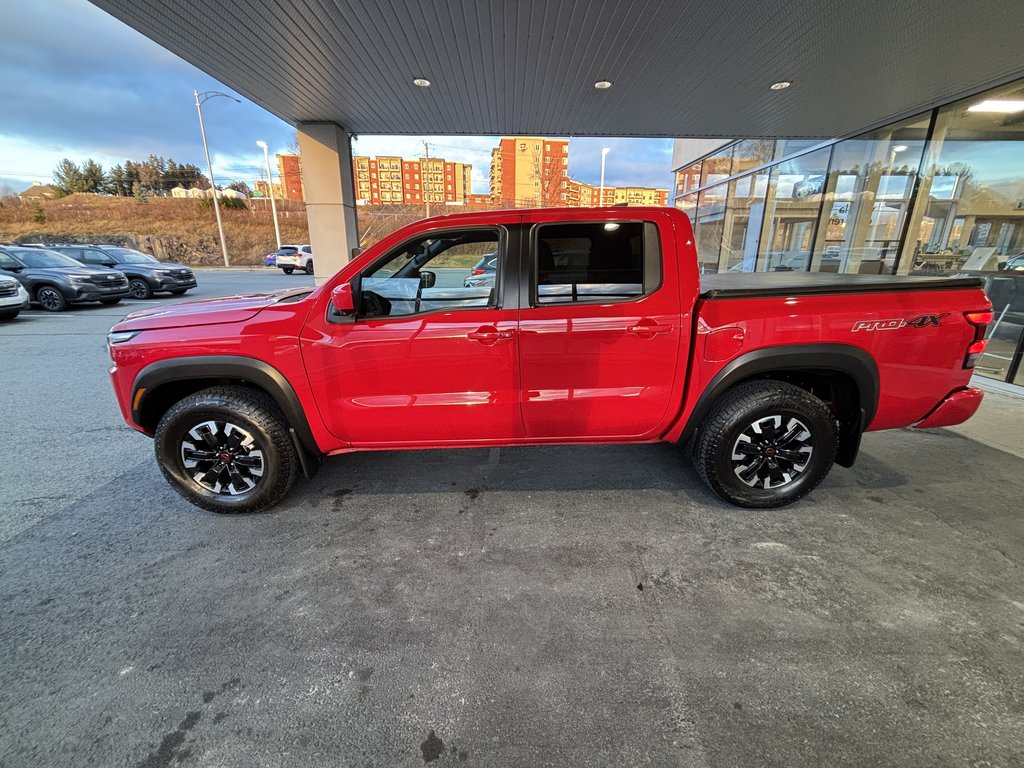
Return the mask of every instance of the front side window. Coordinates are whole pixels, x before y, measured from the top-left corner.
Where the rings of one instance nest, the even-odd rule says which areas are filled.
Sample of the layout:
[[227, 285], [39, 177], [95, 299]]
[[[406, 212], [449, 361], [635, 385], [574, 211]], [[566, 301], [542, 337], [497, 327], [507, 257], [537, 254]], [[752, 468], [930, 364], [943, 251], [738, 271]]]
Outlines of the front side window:
[[536, 303], [540, 305], [589, 301], [618, 301], [638, 298], [652, 292], [660, 282], [660, 250], [658, 246], [656, 227], [653, 223], [631, 222], [597, 222], [593, 223], [546, 225], [538, 228], [535, 248]]
[[[391, 317], [411, 315], [427, 312], [474, 308], [496, 307], [496, 288], [498, 269], [503, 257], [499, 231], [495, 229], [469, 229], [438, 232], [407, 242], [361, 274], [359, 317]], [[494, 265], [492, 269], [481, 269], [480, 264]]]

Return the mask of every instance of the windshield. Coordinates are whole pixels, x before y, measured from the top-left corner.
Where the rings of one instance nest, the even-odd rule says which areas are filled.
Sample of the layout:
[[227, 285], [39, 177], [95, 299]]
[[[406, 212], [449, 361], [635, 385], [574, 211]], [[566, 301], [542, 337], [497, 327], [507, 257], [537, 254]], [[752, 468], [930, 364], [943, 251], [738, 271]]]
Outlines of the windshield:
[[49, 268], [70, 267], [81, 268], [82, 264], [69, 257], [54, 251], [39, 249], [15, 248], [6, 249], [24, 264], [31, 268]]
[[155, 257], [132, 249], [122, 248], [109, 248], [104, 251], [112, 256], [117, 263], [138, 264], [160, 263]]

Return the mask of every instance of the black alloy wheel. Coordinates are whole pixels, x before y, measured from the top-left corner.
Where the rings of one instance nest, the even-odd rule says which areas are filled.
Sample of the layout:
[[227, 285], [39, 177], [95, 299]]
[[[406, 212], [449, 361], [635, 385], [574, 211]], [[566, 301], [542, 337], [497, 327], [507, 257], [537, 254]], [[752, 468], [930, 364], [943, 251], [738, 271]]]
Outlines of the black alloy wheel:
[[305, 271], [307, 275], [314, 275], [314, 265], [312, 259], [308, 261], [305, 267]]
[[36, 296], [36, 300], [45, 310], [53, 312], [62, 311], [67, 309], [68, 303], [61, 292], [57, 288], [50, 286], [44, 286], [38, 289]]
[[254, 512], [273, 506], [285, 495], [298, 476], [300, 464], [285, 421], [275, 402], [262, 391], [242, 386], [222, 386], [200, 391], [174, 404], [159, 421], [155, 436], [155, 452], [162, 472], [174, 489], [190, 502], [205, 509], [222, 513]]
[[132, 298], [137, 299], [150, 299], [154, 293], [146, 281], [140, 278], [132, 278], [129, 282], [129, 291]]
[[739, 506], [754, 508], [774, 508], [792, 503], [813, 490], [830, 471], [838, 448], [838, 423], [829, 405], [811, 393], [793, 384], [775, 380], [755, 380], [738, 385], [724, 393], [701, 422], [694, 444], [693, 462], [702, 479], [719, 497]]

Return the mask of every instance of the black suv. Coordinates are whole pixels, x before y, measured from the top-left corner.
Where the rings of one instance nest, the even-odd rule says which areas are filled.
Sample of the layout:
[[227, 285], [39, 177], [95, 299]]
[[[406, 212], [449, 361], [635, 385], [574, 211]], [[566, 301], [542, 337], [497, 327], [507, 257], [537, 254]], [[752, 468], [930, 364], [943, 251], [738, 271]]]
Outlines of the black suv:
[[0, 270], [10, 274], [23, 284], [32, 301], [51, 311], [62, 311], [71, 303], [95, 301], [110, 305], [115, 304], [129, 295], [128, 278], [120, 272], [103, 269], [89, 268], [66, 256], [54, 251], [37, 247], [9, 246], [0, 246]]
[[152, 256], [133, 249], [108, 245], [54, 245], [48, 247], [66, 255], [86, 265], [116, 269], [128, 277], [131, 297], [137, 299], [147, 299], [157, 292], [167, 292], [173, 295], [180, 295], [198, 286], [193, 271], [184, 265], [161, 262]]

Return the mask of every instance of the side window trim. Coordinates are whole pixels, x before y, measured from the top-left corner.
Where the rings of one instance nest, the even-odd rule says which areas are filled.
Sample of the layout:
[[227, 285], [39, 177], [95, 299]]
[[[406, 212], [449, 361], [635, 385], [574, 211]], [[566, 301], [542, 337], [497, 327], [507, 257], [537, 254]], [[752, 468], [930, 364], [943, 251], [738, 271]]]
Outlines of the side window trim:
[[[517, 238], [510, 237], [508, 225], [493, 224], [462, 226], [452, 226], [420, 233], [403, 240], [358, 272], [360, 282], [389, 261], [412, 243], [432, 237], [442, 237], [446, 234], [473, 231], [491, 231], [497, 236], [499, 268], [496, 272], [495, 287], [493, 293], [493, 301], [488, 303], [486, 309], [495, 310], [505, 308], [505, 277], [507, 270], [503, 267], [517, 256], [510, 253], [509, 244]], [[355, 317], [357, 321], [370, 319], [376, 322], [398, 321], [414, 317], [420, 317], [439, 313], [464, 311], [473, 309], [478, 310], [482, 307], [446, 307], [428, 309], [408, 314], [367, 318], [360, 316]]]
[[576, 287], [573, 285], [573, 299], [565, 301], [538, 302], [539, 276], [538, 271], [540, 230], [546, 226], [554, 226], [566, 224], [581, 225], [593, 224], [600, 225], [607, 223], [607, 218], [581, 221], [548, 221], [535, 223], [530, 228], [523, 283], [521, 287], [521, 307], [532, 308], [556, 306], [571, 306], [583, 304], [616, 304], [640, 301], [660, 290], [663, 284], [663, 256], [658, 225], [655, 221], [638, 219], [628, 220], [615, 220], [619, 223], [642, 224], [643, 250], [643, 291], [641, 295], [612, 299], [599, 297], [579, 299], [576, 294]]

